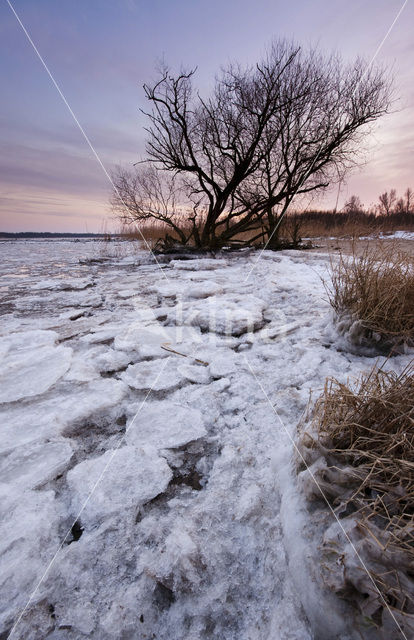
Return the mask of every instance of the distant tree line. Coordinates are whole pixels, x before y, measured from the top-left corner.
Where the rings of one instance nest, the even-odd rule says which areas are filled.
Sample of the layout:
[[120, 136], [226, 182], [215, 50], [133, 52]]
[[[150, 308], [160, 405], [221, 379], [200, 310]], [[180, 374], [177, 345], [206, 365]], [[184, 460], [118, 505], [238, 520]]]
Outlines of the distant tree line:
[[104, 234], [83, 233], [47, 232], [0, 232], [0, 238], [11, 239], [23, 239], [50, 238], [50, 239], [57, 238], [99, 238], [104, 237]]
[[346, 202], [344, 206], [344, 211], [348, 213], [356, 213], [363, 212], [375, 215], [383, 215], [388, 216], [398, 214], [409, 214], [414, 212], [414, 192], [409, 186], [402, 197], [398, 197], [396, 189], [391, 189], [382, 193], [378, 197], [378, 202], [365, 209], [358, 196], [352, 195]]
[[288, 218], [289, 222], [282, 229], [283, 234], [295, 226], [298, 235], [311, 231], [323, 230], [328, 231], [342, 228], [344, 233], [348, 230], [350, 232], [359, 230], [364, 233], [371, 231], [392, 231], [397, 229], [410, 230], [414, 229], [414, 200], [412, 188], [407, 188], [403, 196], [399, 198], [395, 189], [381, 193], [378, 197], [378, 202], [372, 204], [368, 207], [364, 207], [359, 197], [355, 195], [350, 196], [341, 210], [327, 211], [308, 210], [308, 211], [292, 213]]

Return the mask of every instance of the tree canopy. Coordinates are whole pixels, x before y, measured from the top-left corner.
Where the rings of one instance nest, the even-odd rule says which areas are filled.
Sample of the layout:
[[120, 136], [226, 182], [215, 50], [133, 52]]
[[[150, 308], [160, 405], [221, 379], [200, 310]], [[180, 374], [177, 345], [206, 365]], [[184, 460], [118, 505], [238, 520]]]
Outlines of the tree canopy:
[[261, 238], [265, 243], [277, 237], [277, 229], [294, 197], [326, 188], [334, 181], [342, 178], [351, 167], [360, 161], [361, 146], [371, 123], [388, 111], [390, 104], [390, 81], [385, 71], [358, 59], [353, 64], [345, 64], [338, 55], [326, 55], [315, 49], [305, 49], [293, 42], [283, 40], [274, 42], [260, 62], [247, 68], [233, 63], [222, 69], [209, 96], [203, 98], [194, 88], [195, 69], [182, 71], [175, 75], [165, 66], [161, 69], [158, 81], [152, 85], [144, 85], [144, 91], [151, 108], [145, 112], [148, 119], [145, 160], [128, 170], [120, 168], [114, 176], [113, 206], [124, 221], [133, 222], [155, 219], [167, 225], [178, 242], [208, 248], [216, 248], [237, 242], [237, 236], [247, 232], [251, 241]]

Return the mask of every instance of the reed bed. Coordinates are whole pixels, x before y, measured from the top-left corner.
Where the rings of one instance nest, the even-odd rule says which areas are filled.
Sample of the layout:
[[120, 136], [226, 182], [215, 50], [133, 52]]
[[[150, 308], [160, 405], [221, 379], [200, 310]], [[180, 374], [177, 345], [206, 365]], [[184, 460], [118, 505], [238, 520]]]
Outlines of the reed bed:
[[[367, 236], [377, 236], [399, 230], [407, 231], [414, 230], [414, 213], [410, 212], [403, 214], [393, 214], [389, 216], [381, 216], [362, 211], [350, 213], [340, 212], [320, 211], [292, 212], [284, 218], [278, 234], [283, 244], [287, 242], [300, 243], [301, 238], [312, 239], [319, 238], [346, 239]], [[139, 232], [138, 224], [123, 225], [122, 235], [128, 239], [142, 239], [142, 234], [152, 247], [165, 241], [167, 235], [178, 241], [178, 234], [164, 222], [155, 220], [147, 220], [139, 223]], [[261, 229], [259, 222], [256, 229], [238, 234], [234, 239], [237, 242], [247, 242], [258, 235]], [[192, 223], [184, 216], [178, 225], [186, 235], [190, 233]], [[266, 236], [254, 240], [254, 245], [261, 246], [266, 240]], [[198, 225], [198, 231], [202, 232], [203, 218], [201, 215]]]
[[[358, 534], [355, 540], [369, 573], [367, 577], [360, 566], [358, 574], [347, 568], [343, 556], [340, 563], [334, 563], [334, 571], [338, 572], [338, 564], [345, 568], [341, 579], [334, 581], [336, 591], [359, 603], [361, 609], [379, 630], [382, 626], [384, 613], [388, 614], [388, 607], [406, 630], [414, 634], [414, 366], [412, 362], [402, 373], [388, 372], [376, 366], [369, 373], [361, 375], [354, 384], [343, 384], [332, 378], [326, 381], [324, 392], [315, 404], [310, 431], [302, 437], [302, 445], [308, 460], [315, 460], [315, 450], [326, 463], [316, 473], [319, 484], [342, 522], [352, 521]], [[386, 633], [377, 637], [394, 637]], [[351, 561], [359, 563], [355, 556]]]
[[373, 248], [368, 245], [358, 257], [355, 248], [350, 256], [339, 255], [339, 261], [331, 261], [331, 285], [328, 289], [329, 301], [338, 319], [349, 318], [348, 325], [357, 322], [363, 339], [384, 348], [393, 347], [403, 344], [414, 345], [414, 259], [399, 249], [398, 244], [387, 246], [383, 243], [376, 243]]

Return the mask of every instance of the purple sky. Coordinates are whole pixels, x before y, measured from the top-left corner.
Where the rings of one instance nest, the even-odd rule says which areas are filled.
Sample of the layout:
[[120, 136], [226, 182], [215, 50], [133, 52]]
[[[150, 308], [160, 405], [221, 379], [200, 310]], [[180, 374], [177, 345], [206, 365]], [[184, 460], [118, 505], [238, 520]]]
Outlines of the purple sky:
[[[304, 45], [317, 44], [326, 51], [337, 50], [348, 60], [360, 54], [371, 60], [404, 0], [315, 0], [311, 1], [243, 0], [72, 0], [10, 0], [107, 169], [138, 160], [143, 151], [145, 120], [138, 110], [144, 103], [142, 84], [153, 79], [156, 62], [163, 57], [172, 67], [198, 65], [197, 83], [203, 92], [207, 91], [220, 65], [232, 60], [248, 63], [256, 61], [273, 38], [292, 37]], [[7, 4], [4, 0], [0, 3], [0, 70], [2, 93], [0, 112], [0, 181], [0, 231], [101, 231], [115, 226], [108, 207], [109, 183]], [[384, 44], [376, 60], [393, 68], [398, 102], [393, 106], [396, 112], [382, 119], [367, 143], [367, 164], [350, 178], [340, 194], [340, 207], [351, 193], [357, 193], [366, 206], [375, 201], [381, 191], [394, 187], [401, 193], [409, 186], [414, 187], [414, 43], [412, 37], [414, 6], [409, 2]], [[328, 208], [336, 200], [336, 190], [325, 196], [322, 204]]]

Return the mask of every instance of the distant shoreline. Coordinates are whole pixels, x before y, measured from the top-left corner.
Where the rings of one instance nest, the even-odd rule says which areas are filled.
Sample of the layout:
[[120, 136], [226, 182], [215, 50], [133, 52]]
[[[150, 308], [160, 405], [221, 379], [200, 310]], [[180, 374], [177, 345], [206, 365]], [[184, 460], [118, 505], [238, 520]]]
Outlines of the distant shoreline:
[[107, 237], [107, 234], [99, 233], [80, 233], [38, 232], [0, 232], [0, 239], [23, 239], [46, 238], [51, 238], [49, 239], [58, 238], [102, 238]]

